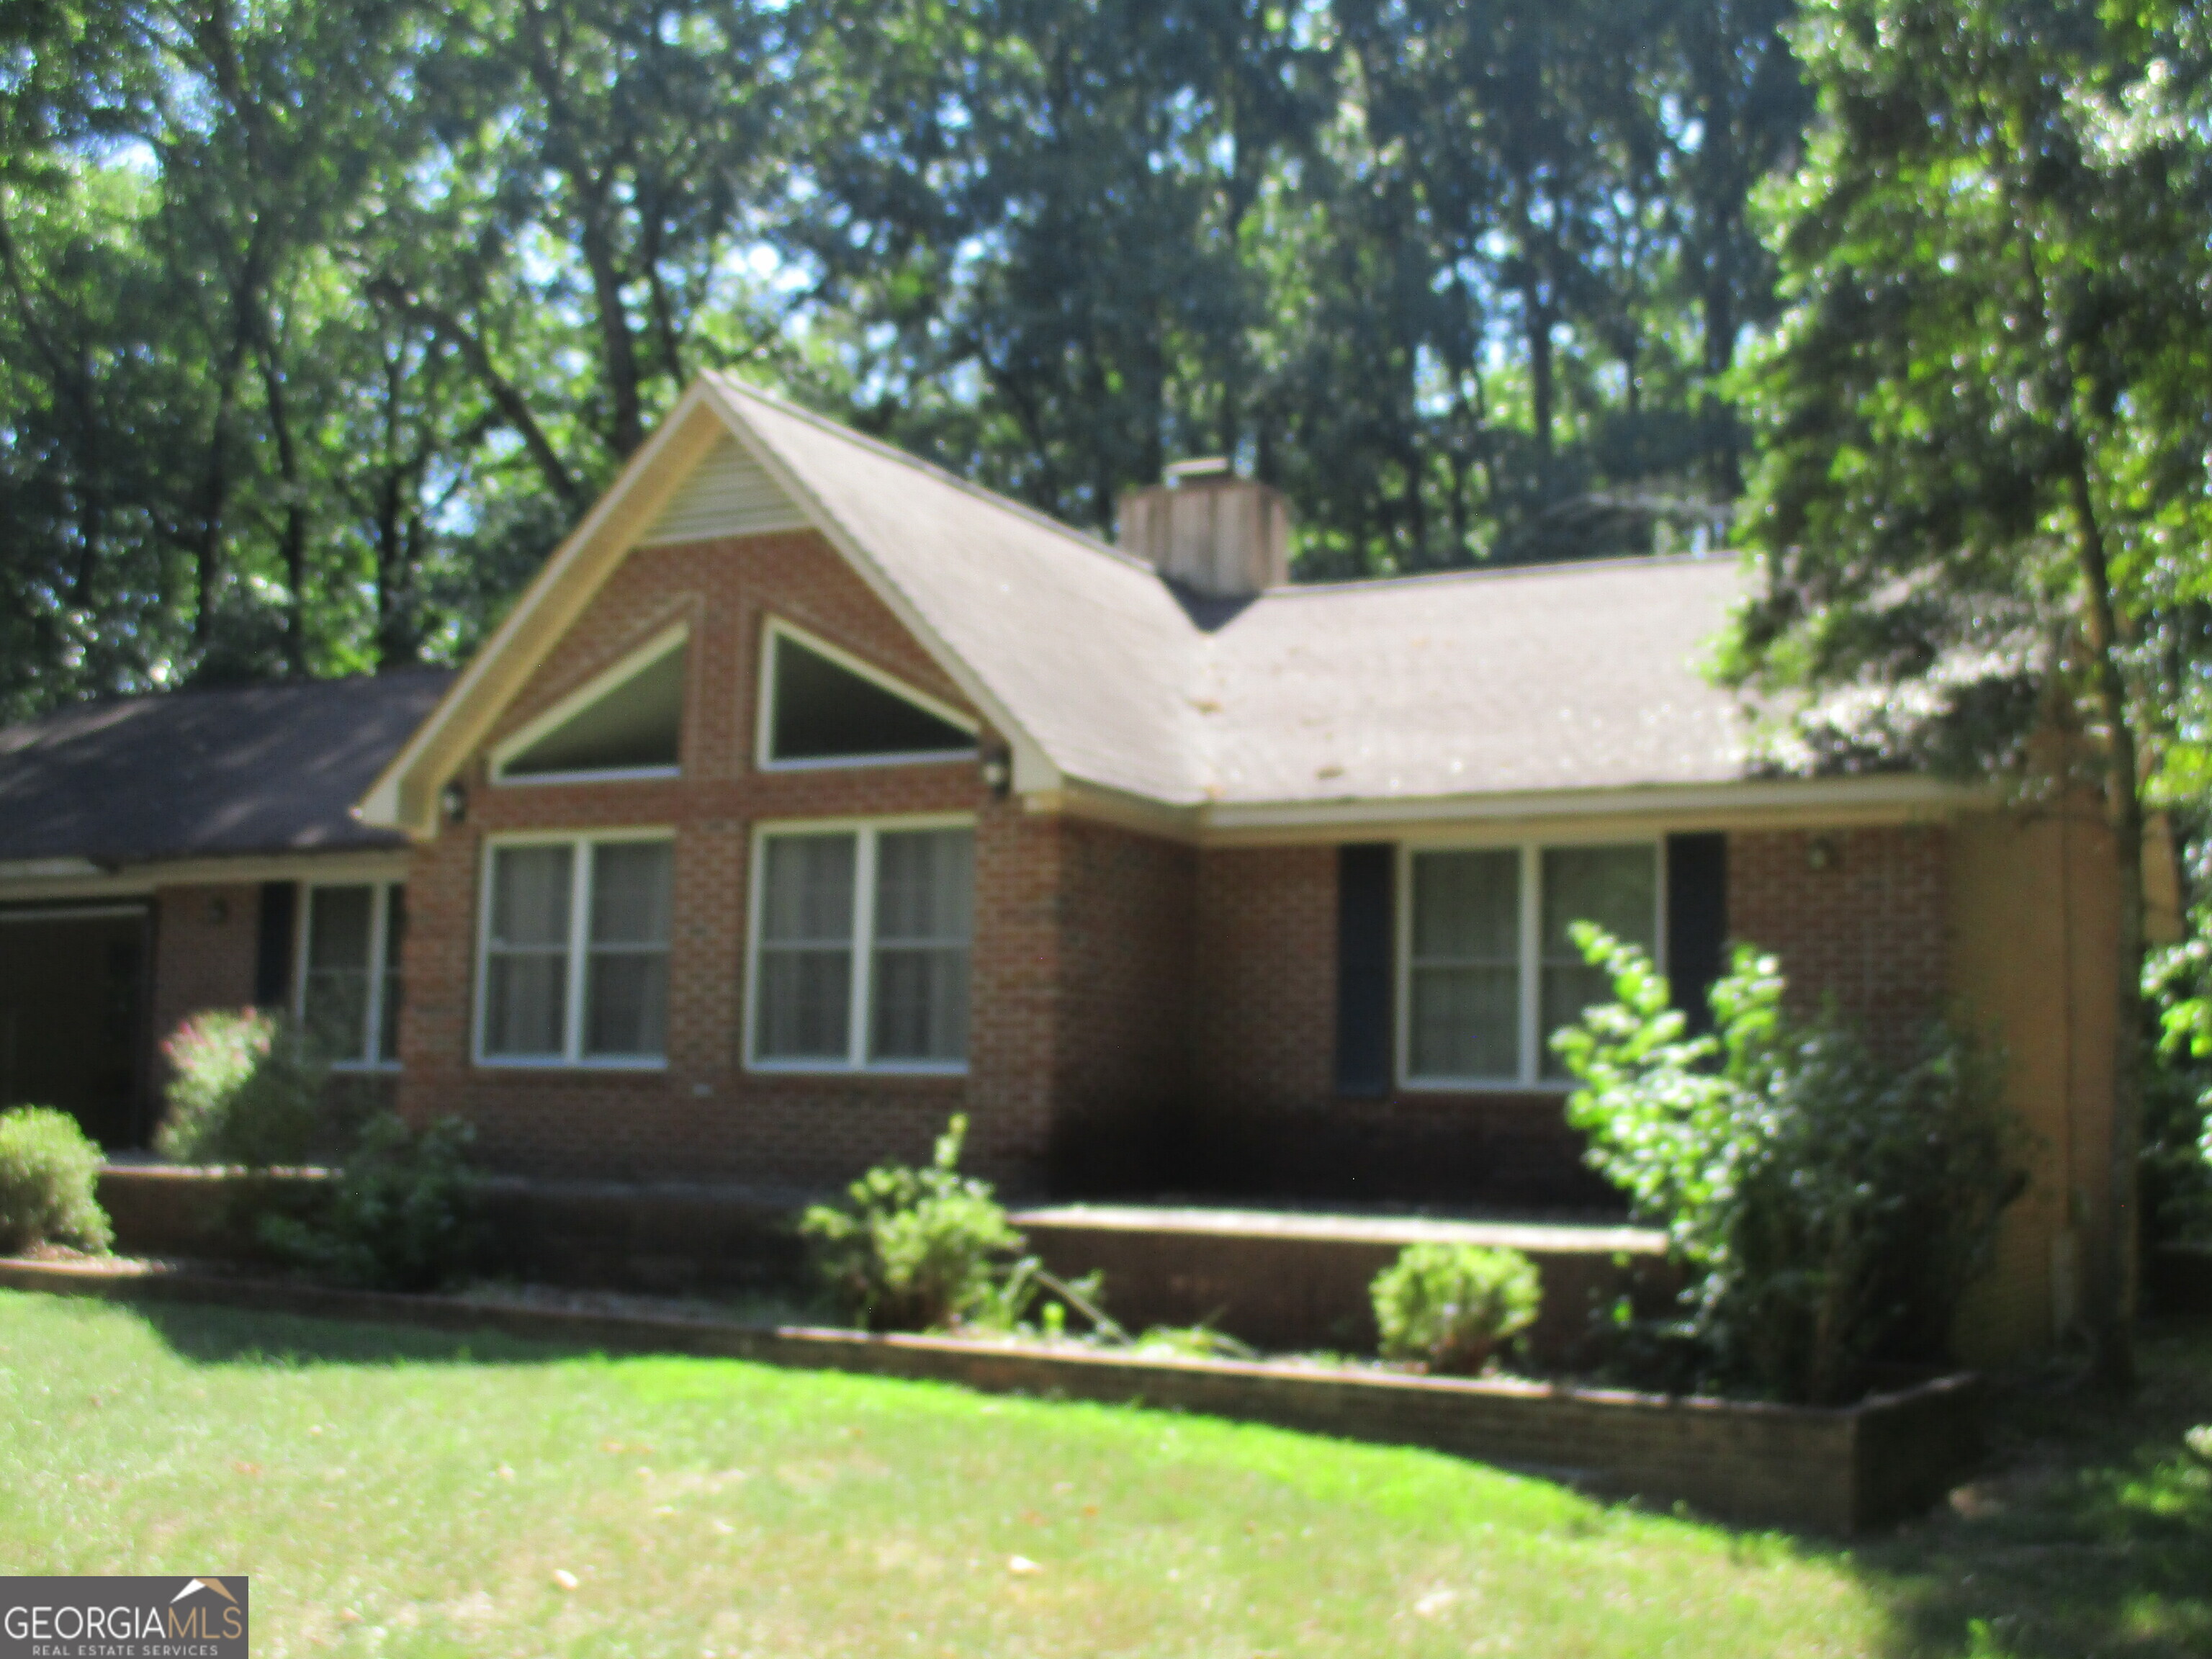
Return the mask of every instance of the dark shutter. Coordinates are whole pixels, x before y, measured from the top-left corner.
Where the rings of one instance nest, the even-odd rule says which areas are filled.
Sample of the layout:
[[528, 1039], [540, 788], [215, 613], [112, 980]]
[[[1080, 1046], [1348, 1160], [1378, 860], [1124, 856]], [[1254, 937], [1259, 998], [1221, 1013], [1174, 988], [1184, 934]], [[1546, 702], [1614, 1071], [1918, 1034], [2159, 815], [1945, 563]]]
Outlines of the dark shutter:
[[1336, 1079], [1339, 1093], [1356, 1098], [1388, 1096], [1391, 1088], [1392, 889], [1394, 848], [1388, 844], [1346, 844], [1339, 848], [1338, 987]]
[[259, 895], [254, 999], [256, 1006], [265, 1010], [281, 1009], [289, 1006], [294, 947], [297, 884], [290, 882], [264, 882]]
[[1726, 836], [1716, 833], [1669, 835], [1666, 842], [1668, 921], [1667, 957], [1673, 1004], [1688, 1014], [1691, 1030], [1699, 1032], [1711, 1028], [1707, 992], [1723, 970], [1727, 923]]

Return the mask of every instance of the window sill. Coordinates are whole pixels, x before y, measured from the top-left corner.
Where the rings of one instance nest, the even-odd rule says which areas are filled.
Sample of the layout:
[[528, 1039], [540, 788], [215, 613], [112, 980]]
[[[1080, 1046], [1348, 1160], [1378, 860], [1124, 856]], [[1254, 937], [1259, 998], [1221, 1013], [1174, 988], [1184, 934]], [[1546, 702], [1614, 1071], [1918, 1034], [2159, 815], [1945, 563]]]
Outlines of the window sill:
[[479, 1069], [507, 1072], [530, 1071], [571, 1073], [665, 1073], [670, 1069], [665, 1057], [645, 1059], [599, 1058], [572, 1059], [550, 1056], [477, 1056], [472, 1063]]
[[908, 754], [885, 754], [782, 759], [763, 758], [756, 761], [756, 769], [763, 773], [799, 773], [830, 770], [868, 769], [906, 765], [941, 765], [962, 763], [975, 763], [980, 760], [980, 750], [972, 749], [958, 750], [919, 751]]
[[489, 780], [495, 787], [521, 787], [678, 780], [683, 775], [679, 766], [659, 766], [515, 775], [494, 775]]
[[394, 1060], [364, 1061], [361, 1060], [335, 1060], [327, 1067], [332, 1074], [349, 1076], [398, 1076], [402, 1069], [400, 1062]]
[[838, 1079], [877, 1078], [908, 1079], [919, 1078], [963, 1079], [969, 1073], [967, 1063], [879, 1063], [863, 1066], [812, 1060], [754, 1060], [749, 1061], [744, 1068], [749, 1074], [774, 1077], [816, 1078]]
[[1426, 1079], [1402, 1078], [1397, 1083], [1398, 1091], [1408, 1094], [1510, 1095], [1568, 1095], [1582, 1085], [1573, 1079]]

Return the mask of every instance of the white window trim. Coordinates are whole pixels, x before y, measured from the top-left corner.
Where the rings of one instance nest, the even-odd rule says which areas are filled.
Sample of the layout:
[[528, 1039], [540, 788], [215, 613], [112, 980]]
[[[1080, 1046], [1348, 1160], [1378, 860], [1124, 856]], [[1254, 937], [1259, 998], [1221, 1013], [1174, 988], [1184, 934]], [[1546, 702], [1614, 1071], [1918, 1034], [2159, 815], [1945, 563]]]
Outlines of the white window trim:
[[[1507, 841], [1493, 836], [1404, 842], [1397, 847], [1395, 873], [1393, 972], [1394, 1071], [1398, 1088], [1407, 1092], [1461, 1093], [1503, 1091], [1567, 1094], [1580, 1085], [1574, 1080], [1544, 1077], [1541, 1021], [1541, 867], [1544, 851], [1573, 846], [1645, 847], [1653, 853], [1655, 881], [1654, 964], [1665, 972], [1668, 924], [1665, 847], [1663, 838], [1594, 834]], [[1489, 1077], [1433, 1077], [1413, 1073], [1411, 1054], [1413, 951], [1413, 860], [1425, 853], [1514, 850], [1519, 855], [1519, 1065], [1514, 1075]]]
[[671, 779], [682, 775], [682, 765], [587, 769], [511, 776], [506, 769], [514, 758], [617, 686], [688, 644], [690, 629], [688, 621], [665, 629], [596, 675], [497, 744], [491, 754], [489, 777], [495, 786], [519, 787], [587, 782], [611, 782]]
[[[749, 852], [748, 910], [743, 1042], [744, 1064], [747, 1073], [768, 1075], [965, 1076], [969, 1061], [870, 1060], [866, 1055], [875, 938], [873, 911], [876, 845], [880, 834], [914, 830], [975, 829], [973, 813], [938, 814], [763, 821], [753, 824]], [[842, 1061], [819, 1058], [761, 1059], [756, 1053], [766, 841], [778, 836], [837, 833], [857, 834], [850, 1020], [846, 1058]], [[970, 923], [971, 1020], [974, 936]]]
[[[472, 1064], [487, 1070], [542, 1070], [660, 1073], [668, 1070], [668, 1056], [589, 1056], [583, 1054], [584, 1002], [589, 951], [589, 848], [603, 845], [675, 841], [672, 826], [647, 826], [610, 830], [506, 832], [486, 837], [480, 852], [471, 1046]], [[498, 848], [562, 844], [572, 848], [567, 970], [563, 1013], [563, 1051], [561, 1054], [494, 1055], [485, 1050], [494, 860]], [[672, 938], [671, 1000], [674, 988]]]
[[[981, 723], [973, 717], [921, 691], [817, 635], [772, 614], [765, 618], [760, 646], [756, 700], [755, 766], [759, 771], [782, 772], [974, 762], [980, 753]], [[976, 742], [962, 749], [781, 760], [773, 757], [775, 669], [778, 641], [787, 638], [887, 692], [977, 738]]]
[[320, 890], [368, 886], [371, 890], [368, 977], [363, 1047], [368, 1057], [356, 1056], [331, 1061], [331, 1071], [354, 1073], [393, 1073], [400, 1069], [399, 1058], [380, 1054], [389, 937], [388, 921], [394, 894], [404, 885], [404, 882], [371, 878], [360, 880], [335, 879], [301, 883], [295, 921], [292, 1018], [304, 1028], [314, 894]]

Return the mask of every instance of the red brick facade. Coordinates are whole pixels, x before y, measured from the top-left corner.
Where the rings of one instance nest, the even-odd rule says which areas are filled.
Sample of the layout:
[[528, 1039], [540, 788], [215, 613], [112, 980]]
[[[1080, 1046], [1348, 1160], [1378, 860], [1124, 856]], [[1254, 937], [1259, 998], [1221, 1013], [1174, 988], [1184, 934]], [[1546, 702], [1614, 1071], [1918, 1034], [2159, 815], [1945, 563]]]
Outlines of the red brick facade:
[[[1351, 1198], [1585, 1206], [1610, 1199], [1581, 1164], [1556, 1092], [1340, 1097], [1335, 1085], [1337, 850], [1330, 845], [1205, 850], [996, 799], [969, 763], [763, 772], [753, 762], [759, 642], [771, 613], [807, 629], [958, 708], [962, 695], [884, 605], [822, 538], [805, 532], [636, 550], [625, 560], [519, 696], [465, 772], [465, 817], [416, 851], [410, 877], [402, 1105], [417, 1119], [453, 1111], [474, 1121], [486, 1163], [519, 1173], [822, 1187], [885, 1158], [919, 1159], [952, 1112], [970, 1115], [970, 1164], [1018, 1190], [1259, 1190]], [[969, 1070], [964, 1077], [757, 1073], [742, 1054], [749, 857], [762, 821], [926, 813], [973, 814], [977, 857]], [[486, 837], [505, 831], [642, 828], [673, 830], [675, 897], [666, 1070], [649, 1073], [477, 1066], [471, 1058], [477, 905]], [[1930, 1006], [1943, 975], [1942, 836], [1885, 829], [1822, 838], [1765, 833], [1730, 837], [1730, 931], [1783, 951], [1803, 987], [1877, 1023]], [[678, 619], [690, 628], [681, 779], [504, 787], [489, 782], [484, 758], [503, 738]]]
[[[467, 773], [467, 817], [417, 852], [410, 878], [403, 1109], [417, 1118], [456, 1111], [477, 1123], [481, 1155], [495, 1168], [575, 1176], [684, 1178], [814, 1187], [842, 1180], [885, 1158], [920, 1159], [954, 1111], [970, 1115], [970, 1165], [1020, 1188], [1041, 1188], [1049, 1166], [1075, 1185], [1113, 1184], [1122, 1150], [1180, 1107], [1193, 859], [1184, 848], [1101, 826], [1065, 823], [994, 797], [966, 762], [775, 773], [753, 765], [759, 641], [769, 613], [803, 626], [957, 708], [965, 702], [897, 622], [825, 543], [802, 533], [641, 550], [629, 556], [512, 708], [484, 750], [676, 619], [691, 626], [681, 780], [507, 787], [489, 784], [481, 755]], [[965, 1078], [750, 1073], [742, 1051], [750, 830], [760, 821], [947, 811], [975, 815], [977, 866], [969, 1065]], [[676, 841], [667, 1070], [647, 1073], [478, 1067], [470, 1060], [476, 916], [484, 838], [504, 830], [640, 827], [672, 827]]]
[[1790, 977], [1791, 1000], [1808, 1014], [1829, 998], [1842, 1014], [1861, 1024], [1878, 1047], [1894, 1051], [1929, 1019], [1944, 1011], [1947, 1000], [1947, 834], [1939, 827], [1860, 828], [1826, 834], [1796, 831], [1731, 835], [1728, 855], [1728, 914], [1729, 935], [1778, 953]]

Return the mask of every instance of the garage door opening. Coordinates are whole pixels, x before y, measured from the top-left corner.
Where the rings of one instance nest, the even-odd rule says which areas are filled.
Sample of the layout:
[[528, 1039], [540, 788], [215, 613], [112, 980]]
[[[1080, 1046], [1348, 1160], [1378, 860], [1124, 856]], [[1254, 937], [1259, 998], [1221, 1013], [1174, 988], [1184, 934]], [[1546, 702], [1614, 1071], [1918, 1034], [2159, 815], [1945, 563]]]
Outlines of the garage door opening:
[[0, 911], [0, 1107], [30, 1104], [57, 1107], [74, 1114], [88, 1134], [111, 1152], [143, 1146], [151, 1127], [147, 1104], [146, 987], [148, 915], [143, 906]]

